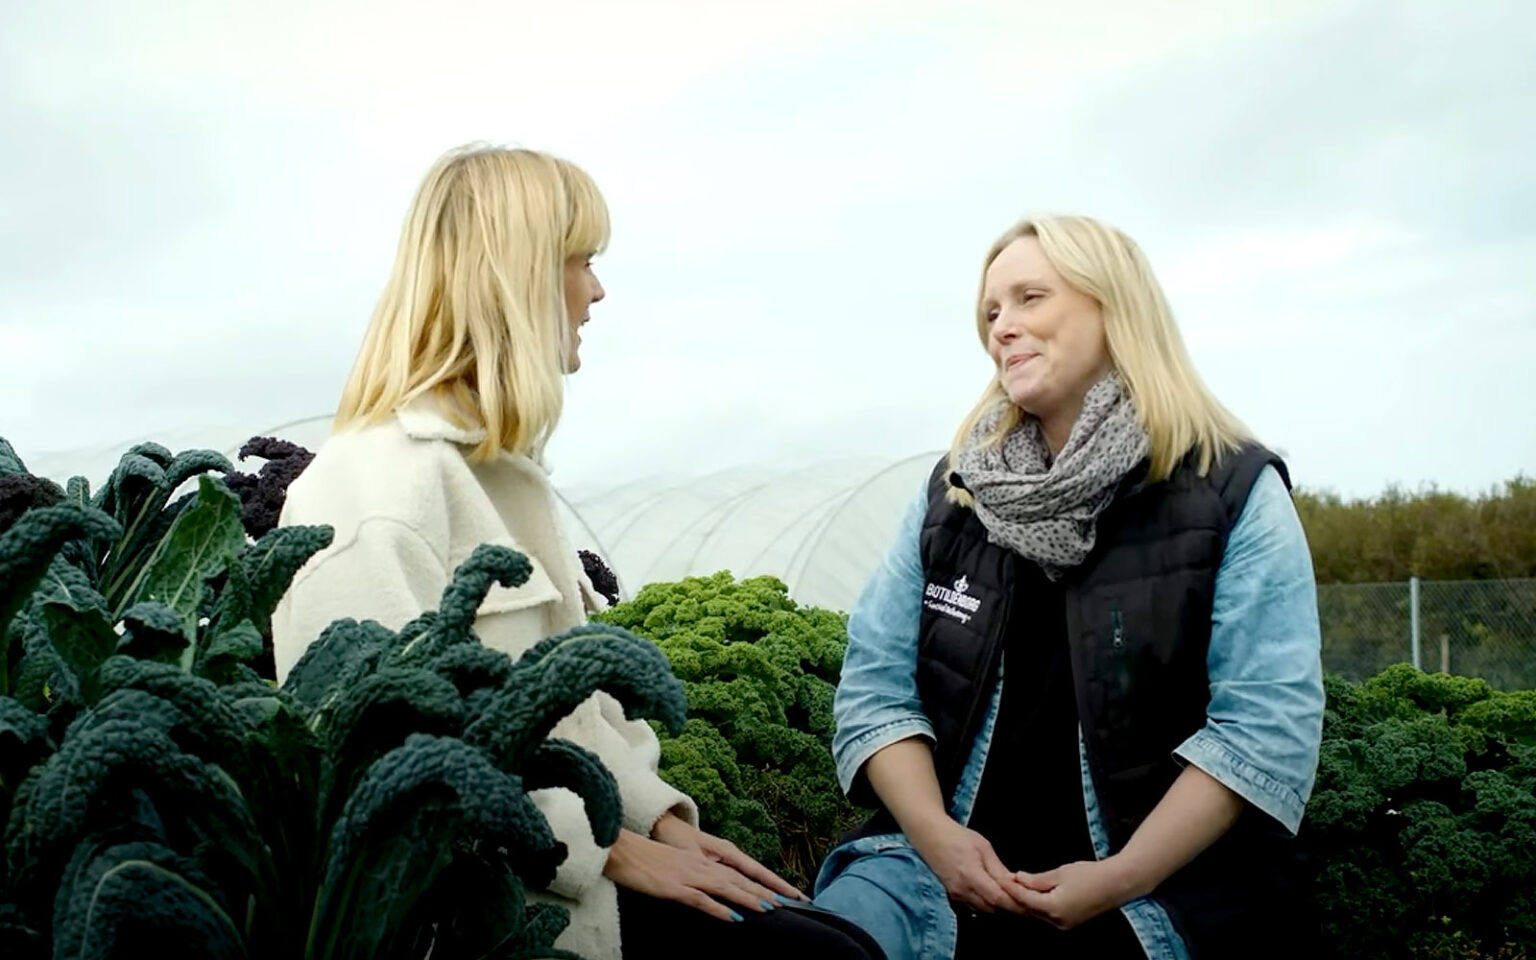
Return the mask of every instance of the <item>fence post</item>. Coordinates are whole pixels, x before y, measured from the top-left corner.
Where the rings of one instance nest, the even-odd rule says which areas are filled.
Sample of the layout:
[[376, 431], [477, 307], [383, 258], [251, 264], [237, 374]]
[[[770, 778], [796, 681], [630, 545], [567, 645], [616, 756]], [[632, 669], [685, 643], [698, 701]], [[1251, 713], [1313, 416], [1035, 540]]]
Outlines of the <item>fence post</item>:
[[1412, 576], [1410, 580], [1410, 614], [1411, 656], [1412, 664], [1415, 669], [1422, 669], [1421, 660], [1420, 605], [1420, 582], [1418, 576]]

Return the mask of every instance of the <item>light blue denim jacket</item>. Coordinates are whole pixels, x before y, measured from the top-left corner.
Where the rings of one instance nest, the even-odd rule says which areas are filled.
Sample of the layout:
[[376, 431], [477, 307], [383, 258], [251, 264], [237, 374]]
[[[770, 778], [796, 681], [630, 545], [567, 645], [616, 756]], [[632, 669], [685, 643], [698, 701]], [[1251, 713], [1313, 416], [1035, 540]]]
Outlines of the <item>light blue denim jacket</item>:
[[[1261, 473], [1230, 535], [1216, 581], [1208, 661], [1210, 695], [1206, 723], [1174, 751], [1295, 833], [1316, 776], [1324, 705], [1315, 581], [1305, 536], [1286, 487], [1272, 466]], [[858, 599], [849, 621], [849, 644], [833, 709], [838, 724], [832, 748], [844, 791], [874, 752], [913, 735], [934, 739], [916, 689], [915, 670], [924, 577], [919, 552], [919, 535], [928, 504], [926, 487], [906, 512], [894, 544]], [[862, 838], [837, 848], [828, 857], [816, 882], [816, 904], [859, 921], [881, 944], [890, 960], [936, 960], [954, 956], [957, 922], [941, 883], [900, 832]], [[1149, 960], [1186, 960], [1189, 953], [1162, 906], [1148, 897], [1121, 906]], [[968, 822], [987, 759], [1004, 681], [1001, 676], [948, 812], [960, 823]], [[1080, 737], [1081, 770], [1088, 829], [1097, 858], [1112, 853]]]

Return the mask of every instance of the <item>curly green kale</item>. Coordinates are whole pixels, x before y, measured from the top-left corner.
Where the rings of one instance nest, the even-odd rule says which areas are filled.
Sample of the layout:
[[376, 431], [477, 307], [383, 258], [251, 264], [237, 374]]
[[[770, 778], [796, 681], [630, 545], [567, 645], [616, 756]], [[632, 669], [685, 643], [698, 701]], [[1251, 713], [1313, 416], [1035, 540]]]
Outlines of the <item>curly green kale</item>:
[[1500, 693], [1479, 680], [1423, 673], [1401, 664], [1357, 685], [1331, 676], [1327, 681], [1328, 703], [1318, 777], [1300, 838], [1311, 877], [1310, 895], [1327, 939], [1338, 955], [1404, 958], [1437, 955], [1453, 940], [1536, 947], [1536, 769], [1527, 740], [1536, 730], [1536, 697], [1529, 692]]
[[795, 604], [783, 583], [769, 576], [736, 581], [727, 572], [712, 576], [648, 585], [633, 599], [599, 615], [596, 619], [626, 627], [655, 641], [683, 683], [688, 702], [688, 725], [677, 739], [662, 738], [662, 776], [697, 799], [704, 824], [799, 884], [808, 882], [814, 866], [836, 837], [857, 824], [864, 814], [844, 800], [831, 758], [832, 700], [846, 646], [846, 616]]

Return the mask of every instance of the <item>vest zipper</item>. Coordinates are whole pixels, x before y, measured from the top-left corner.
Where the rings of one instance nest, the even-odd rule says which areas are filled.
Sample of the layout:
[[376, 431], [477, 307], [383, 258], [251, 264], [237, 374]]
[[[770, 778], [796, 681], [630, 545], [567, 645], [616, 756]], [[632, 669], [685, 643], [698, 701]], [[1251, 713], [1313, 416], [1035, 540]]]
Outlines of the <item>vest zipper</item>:
[[1123, 615], [1120, 607], [1116, 604], [1112, 604], [1110, 612], [1113, 631], [1112, 636], [1112, 647], [1117, 652], [1124, 650], [1124, 632]]

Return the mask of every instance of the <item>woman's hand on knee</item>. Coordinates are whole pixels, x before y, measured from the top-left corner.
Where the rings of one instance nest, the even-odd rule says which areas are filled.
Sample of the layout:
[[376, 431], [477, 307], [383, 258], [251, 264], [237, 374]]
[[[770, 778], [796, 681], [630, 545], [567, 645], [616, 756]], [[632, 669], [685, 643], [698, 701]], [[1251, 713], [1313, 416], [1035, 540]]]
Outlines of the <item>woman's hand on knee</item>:
[[947, 818], [908, 836], [918, 852], [940, 879], [951, 898], [979, 912], [990, 913], [1001, 911], [1019, 914], [1028, 912], [1019, 897], [1024, 893], [1017, 877], [1002, 864], [986, 837]]
[[682, 849], [624, 830], [611, 849], [603, 873], [616, 884], [654, 898], [676, 901], [693, 907], [722, 920], [740, 920], [741, 916], [721, 901], [756, 912], [765, 912], [775, 908], [773, 891], [699, 850]]
[[653, 839], [680, 849], [699, 851], [711, 859], [733, 868], [748, 878], [788, 899], [809, 900], [802, 892], [738, 848], [734, 843], [701, 830], [669, 812], [658, 821], [651, 834]]

